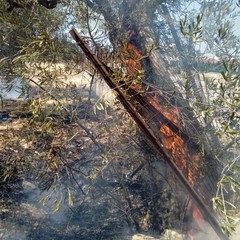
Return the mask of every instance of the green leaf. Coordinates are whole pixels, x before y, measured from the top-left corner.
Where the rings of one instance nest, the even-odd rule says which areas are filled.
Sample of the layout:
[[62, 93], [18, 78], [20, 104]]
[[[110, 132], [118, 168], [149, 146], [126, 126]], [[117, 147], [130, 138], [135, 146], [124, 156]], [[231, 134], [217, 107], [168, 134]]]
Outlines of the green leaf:
[[230, 134], [231, 135], [236, 135], [237, 137], [238, 133], [238, 132], [234, 130], [230, 129], [229, 129], [225, 131], [227, 132], [226, 133]]
[[40, 204], [44, 206], [45, 206], [47, 201], [50, 199], [50, 195], [48, 195], [43, 197], [39, 200], [39, 202]]
[[224, 80], [228, 81], [228, 79], [226, 75], [222, 70], [221, 73], [221, 74], [224, 79]]
[[53, 209], [52, 209], [54, 213], [58, 212], [60, 210], [61, 206], [61, 198], [60, 200], [56, 200], [54, 204]]
[[5, 60], [9, 59], [9, 57], [5, 57], [0, 59], [0, 63], [5, 61]]
[[73, 201], [72, 194], [69, 188], [68, 189], [68, 204], [70, 207], [73, 206]]
[[99, 110], [104, 110], [104, 107], [102, 103], [100, 102], [99, 101], [96, 105], [96, 108]]

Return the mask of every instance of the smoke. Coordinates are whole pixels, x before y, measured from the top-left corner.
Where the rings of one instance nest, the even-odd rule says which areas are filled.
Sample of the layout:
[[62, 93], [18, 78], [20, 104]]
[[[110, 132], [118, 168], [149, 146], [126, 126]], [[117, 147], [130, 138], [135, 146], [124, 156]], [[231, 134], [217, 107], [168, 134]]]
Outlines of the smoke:
[[219, 240], [219, 238], [215, 231], [213, 229], [210, 224], [202, 219], [198, 219], [197, 222], [199, 226], [200, 227], [196, 227], [196, 223], [193, 219], [192, 225], [190, 222], [190, 230], [188, 231], [188, 235], [189, 235], [191, 240]]
[[[219, 238], [218, 236], [209, 223], [201, 219], [198, 219], [198, 225], [204, 230], [199, 230], [199, 226], [197, 230], [195, 222], [192, 226], [190, 222], [191, 229], [192, 230], [188, 231], [189, 235], [193, 238], [190, 240], [219, 240]], [[239, 240], [240, 238], [240, 224], [236, 227], [236, 231], [228, 238], [231, 240]], [[194, 223], [194, 220], [193, 221]]]

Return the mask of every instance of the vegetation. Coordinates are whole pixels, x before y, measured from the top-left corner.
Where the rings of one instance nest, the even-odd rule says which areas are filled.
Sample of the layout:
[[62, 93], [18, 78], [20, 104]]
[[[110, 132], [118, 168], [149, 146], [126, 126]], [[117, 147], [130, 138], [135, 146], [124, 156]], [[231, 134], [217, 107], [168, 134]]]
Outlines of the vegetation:
[[[184, 214], [174, 193], [176, 187], [171, 185], [171, 175], [163, 163], [159, 169], [159, 159], [125, 111], [116, 100], [112, 109], [106, 99], [91, 99], [91, 89], [82, 91], [67, 79], [69, 75], [73, 76], [81, 72], [86, 72], [92, 77], [90, 86], [99, 76], [67, 33], [72, 25], [79, 29], [97, 56], [114, 69], [115, 77], [121, 81], [126, 70], [122, 61], [122, 54], [129, 54], [124, 47], [127, 41], [126, 36], [129, 26], [121, 23], [127, 20], [134, 22], [133, 26], [140, 34], [141, 39], [134, 39], [144, 53], [143, 62], [147, 70], [130, 77], [135, 77], [136, 83], [144, 76], [144, 81], [149, 82], [166, 93], [174, 93], [177, 100], [184, 105], [184, 111], [190, 109], [191, 117], [205, 130], [201, 133], [208, 142], [202, 142], [202, 151], [211, 152], [219, 162], [220, 176], [213, 199], [213, 208], [224, 216], [223, 228], [229, 235], [238, 221], [240, 185], [239, 187], [239, 144], [240, 138], [239, 113], [240, 103], [239, 40], [233, 30], [235, 18], [240, 16], [238, 10], [234, 10], [235, 1], [183, 1], [173, 0], [169, 1], [145, 0], [131, 1], [99, 0], [89, 1], [6, 1], [0, 0], [0, 52], [1, 84], [8, 92], [18, 84], [21, 98], [18, 102], [6, 100], [1, 97], [2, 115], [7, 112], [7, 120], [13, 119], [12, 123], [4, 122], [1, 116], [2, 126], [6, 126], [0, 135], [0, 191], [1, 201], [0, 210], [6, 208], [9, 199], [14, 199], [16, 192], [20, 191], [22, 182], [27, 179], [37, 184], [46, 195], [40, 200], [43, 205], [50, 201], [54, 212], [59, 211], [63, 205], [79, 208], [79, 203], [87, 195], [98, 192], [102, 200], [107, 195], [113, 209], [118, 208], [128, 225], [138, 231], [150, 229], [161, 232], [169, 228], [182, 229]], [[218, 57], [219, 63], [206, 63], [201, 60], [211, 53]], [[190, 3], [196, 3], [199, 13], [197, 17], [189, 8]], [[207, 72], [219, 72], [217, 77], [211, 77]], [[202, 43], [206, 49], [196, 50]]]

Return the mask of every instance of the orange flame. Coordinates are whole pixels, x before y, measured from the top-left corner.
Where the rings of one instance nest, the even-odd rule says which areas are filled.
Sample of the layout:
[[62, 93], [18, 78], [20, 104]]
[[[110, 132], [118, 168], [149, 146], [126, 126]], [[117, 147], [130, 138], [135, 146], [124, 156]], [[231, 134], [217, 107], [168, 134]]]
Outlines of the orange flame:
[[136, 46], [130, 43], [128, 43], [127, 48], [127, 52], [124, 57], [124, 61], [125, 61], [128, 74], [132, 75], [136, 73], [140, 70], [142, 69], [142, 65], [140, 61], [140, 60], [142, 56], [141, 52], [140, 52]]

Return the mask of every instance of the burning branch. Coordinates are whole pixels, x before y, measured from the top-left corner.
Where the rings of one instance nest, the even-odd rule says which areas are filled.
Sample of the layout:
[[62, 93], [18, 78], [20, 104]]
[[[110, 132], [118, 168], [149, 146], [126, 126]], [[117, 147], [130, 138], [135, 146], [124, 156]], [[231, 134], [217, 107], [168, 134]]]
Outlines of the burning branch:
[[[112, 70], [99, 60], [91, 51], [85, 42], [79, 35], [74, 28], [70, 32], [73, 38], [81, 48], [111, 89], [115, 91], [119, 100], [154, 147], [157, 153], [162, 157], [172, 170], [179, 181], [184, 187], [193, 199], [205, 220], [210, 223], [210, 224], [221, 240], [228, 240], [227, 236], [223, 233], [221, 228], [213, 215], [203, 201], [204, 195], [201, 197], [194, 189], [196, 182], [196, 173], [201, 174], [201, 166], [200, 162], [201, 156], [198, 145], [184, 132], [183, 124], [179, 122], [180, 112], [177, 108], [171, 105], [171, 101], [168, 102], [160, 95], [158, 90], [145, 84], [135, 85], [130, 85], [123, 82], [119, 83], [115, 83]], [[188, 163], [192, 161], [192, 166], [190, 169]], [[132, 46], [131, 50], [136, 50], [135, 46]], [[138, 69], [140, 63], [135, 65]], [[131, 43], [129, 45], [131, 48]]]

